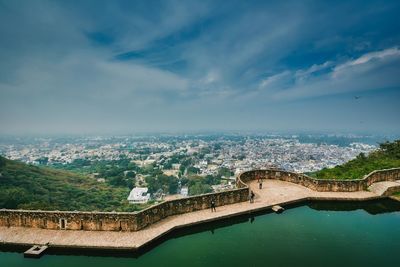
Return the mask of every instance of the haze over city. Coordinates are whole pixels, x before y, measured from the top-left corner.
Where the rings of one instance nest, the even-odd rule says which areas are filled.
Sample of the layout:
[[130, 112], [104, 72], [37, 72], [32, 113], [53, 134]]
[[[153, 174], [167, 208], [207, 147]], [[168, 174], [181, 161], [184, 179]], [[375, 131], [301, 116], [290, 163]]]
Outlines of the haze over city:
[[286, 0], [0, 0], [0, 264], [9, 267], [32, 266], [50, 267], [187, 266], [193, 267], [238, 266], [325, 267], [348, 266], [356, 267], [397, 266], [400, 234], [400, 0]]
[[111, 134], [145, 132], [225, 131], [230, 130], [355, 132], [387, 134], [397, 134], [400, 129], [400, 46], [400, 3], [396, 1], [346, 1], [335, 5], [322, 1], [290, 1], [280, 2], [258, 1], [6, 1], [0, 1], [0, 134]]

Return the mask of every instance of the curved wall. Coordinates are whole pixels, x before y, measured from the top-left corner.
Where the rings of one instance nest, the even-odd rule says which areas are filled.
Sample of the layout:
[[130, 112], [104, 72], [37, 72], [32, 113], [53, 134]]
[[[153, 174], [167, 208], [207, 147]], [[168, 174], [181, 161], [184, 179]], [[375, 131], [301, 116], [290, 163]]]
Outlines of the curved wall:
[[237, 189], [214, 193], [195, 196], [163, 202], [138, 212], [89, 212], [67, 211], [13, 210], [0, 209], [0, 226], [11, 227], [11, 226], [63, 230], [116, 231], [136, 231], [144, 228], [169, 216], [206, 209], [210, 208], [210, 204], [212, 199], [216, 201], [216, 206], [219, 206], [241, 202], [248, 200], [249, 193], [249, 189], [246, 183], [259, 178], [274, 179], [295, 183], [317, 191], [338, 191], [349, 192], [365, 190], [373, 183], [381, 181], [389, 181], [400, 180], [400, 168], [375, 171], [366, 176], [362, 179], [356, 180], [331, 180], [315, 179], [303, 174], [279, 170], [256, 170], [243, 172], [237, 178], [236, 183]]
[[400, 180], [400, 168], [395, 168], [391, 169], [379, 170], [372, 172], [361, 179], [351, 180], [319, 179], [313, 178], [304, 174], [297, 173], [279, 170], [254, 170], [241, 173], [238, 178], [244, 182], [260, 178], [281, 180], [298, 184], [309, 188], [316, 191], [350, 192], [366, 190], [370, 185], [376, 182]]

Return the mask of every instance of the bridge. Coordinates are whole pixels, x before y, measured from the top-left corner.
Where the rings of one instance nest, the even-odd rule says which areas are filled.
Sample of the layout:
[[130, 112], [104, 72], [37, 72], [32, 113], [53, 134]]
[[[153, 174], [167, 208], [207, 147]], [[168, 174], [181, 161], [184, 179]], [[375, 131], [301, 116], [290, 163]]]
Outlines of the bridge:
[[400, 191], [400, 169], [396, 169], [389, 175], [384, 171], [384, 178], [374, 178], [374, 182], [365, 190], [347, 192], [339, 191], [315, 191], [315, 182], [305, 187], [304, 177], [295, 177], [302, 182], [297, 183], [285, 181], [289, 177], [293, 177], [290, 173], [280, 174], [278, 179], [270, 179], [274, 177], [261, 177], [263, 182], [263, 188], [259, 189], [258, 185], [259, 173], [253, 172], [244, 177], [239, 181], [242, 187], [255, 192], [254, 204], [246, 201], [215, 207], [217, 212], [213, 212], [208, 208], [176, 215], [170, 215], [137, 231], [93, 231], [71, 230], [58, 230], [24, 227], [4, 226], [0, 227], [0, 244], [25, 245], [46, 245], [50, 247], [130, 250], [135, 250], [143, 247], [155, 240], [176, 229], [250, 213], [270, 209], [276, 205], [284, 206], [289, 204], [312, 200], [347, 201], [363, 201], [383, 198], [395, 191]]

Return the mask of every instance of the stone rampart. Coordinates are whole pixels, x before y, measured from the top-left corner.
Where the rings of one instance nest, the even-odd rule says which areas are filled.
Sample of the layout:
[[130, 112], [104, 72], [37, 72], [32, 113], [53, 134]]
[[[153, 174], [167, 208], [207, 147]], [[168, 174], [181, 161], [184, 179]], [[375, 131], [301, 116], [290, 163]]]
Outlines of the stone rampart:
[[241, 173], [237, 179], [246, 182], [260, 178], [281, 180], [301, 185], [316, 191], [327, 192], [327, 191], [338, 192], [352, 192], [365, 190], [372, 184], [376, 182], [400, 180], [400, 168], [391, 168], [393, 169], [378, 170], [372, 172], [361, 179], [347, 179], [343, 180], [331, 179], [318, 179], [302, 174], [280, 170], [254, 170]]
[[63, 230], [118, 231], [136, 231], [144, 228], [169, 216], [210, 208], [210, 204], [212, 199], [216, 201], [216, 206], [219, 206], [241, 202], [248, 200], [249, 191], [248, 186], [232, 190], [195, 196], [163, 202], [138, 212], [89, 212], [67, 211], [51, 211], [29, 210], [8, 210], [4, 209], [0, 210], [0, 226], [13, 227], [27, 227], [59, 230]]
[[246, 183], [259, 178], [274, 179], [295, 183], [317, 191], [349, 192], [365, 190], [373, 183], [384, 181], [391, 181], [400, 180], [400, 168], [373, 171], [362, 179], [356, 180], [341, 180], [315, 179], [306, 175], [297, 173], [279, 170], [254, 170], [241, 173], [237, 178], [236, 183], [237, 189], [214, 193], [206, 194], [168, 201], [163, 202], [138, 212], [94, 212], [60, 211], [20, 210], [14, 210], [0, 209], [0, 226], [11, 227], [27, 227], [60, 230], [116, 231], [138, 231], [169, 216], [206, 209], [210, 208], [210, 204], [212, 199], [216, 201], [216, 206], [219, 206], [241, 202], [248, 200], [249, 193], [249, 189]]

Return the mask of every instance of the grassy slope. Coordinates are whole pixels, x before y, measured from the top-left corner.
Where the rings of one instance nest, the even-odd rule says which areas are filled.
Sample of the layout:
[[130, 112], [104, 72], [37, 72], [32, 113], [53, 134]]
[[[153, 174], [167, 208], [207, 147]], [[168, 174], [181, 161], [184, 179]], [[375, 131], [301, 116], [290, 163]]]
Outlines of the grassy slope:
[[137, 206], [128, 205], [126, 199], [130, 190], [126, 187], [114, 187], [107, 184], [99, 183], [96, 180], [71, 172], [42, 167], [33, 166], [0, 157], [0, 208], [10, 208], [54, 210], [111, 211], [129, 211], [138, 210]]
[[385, 143], [381, 144], [379, 149], [371, 153], [367, 156], [360, 154], [357, 158], [346, 163], [335, 167], [330, 169], [324, 169], [320, 171], [310, 174], [311, 176], [323, 179], [361, 179], [365, 175], [375, 170], [391, 168], [400, 167], [400, 139], [391, 143]]

